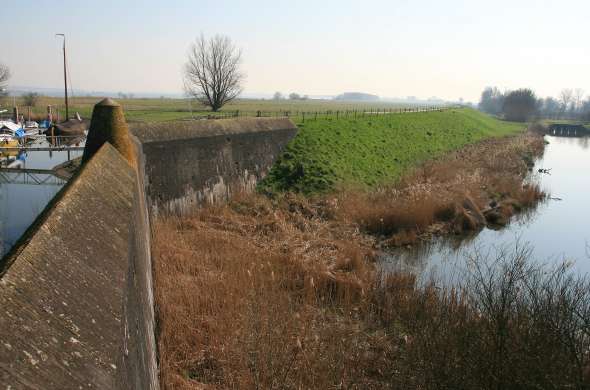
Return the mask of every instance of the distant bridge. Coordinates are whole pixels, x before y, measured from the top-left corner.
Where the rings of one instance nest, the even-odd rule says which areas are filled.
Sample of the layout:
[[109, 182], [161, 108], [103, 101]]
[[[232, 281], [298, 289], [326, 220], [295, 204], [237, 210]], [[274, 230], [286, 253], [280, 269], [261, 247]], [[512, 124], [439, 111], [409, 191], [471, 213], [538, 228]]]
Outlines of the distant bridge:
[[81, 146], [45, 146], [41, 147], [29, 146], [20, 146], [18, 147], [0, 147], [0, 153], [5, 152], [36, 151], [83, 151], [85, 147]]
[[32, 169], [6, 168], [0, 168], [0, 184], [14, 184], [35, 185], [58, 186], [64, 186], [68, 181], [56, 176], [54, 170]]
[[549, 126], [548, 135], [577, 137], [586, 135], [590, 135], [590, 130], [584, 126], [579, 124], [553, 124]]

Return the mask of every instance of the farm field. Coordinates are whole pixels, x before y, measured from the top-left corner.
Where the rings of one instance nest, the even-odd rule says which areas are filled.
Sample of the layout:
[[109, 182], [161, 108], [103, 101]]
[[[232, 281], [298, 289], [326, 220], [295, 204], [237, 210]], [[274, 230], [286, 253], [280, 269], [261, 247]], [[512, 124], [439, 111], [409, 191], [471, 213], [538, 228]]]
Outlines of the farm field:
[[[425, 160], [487, 137], [511, 134], [521, 130], [525, 125], [502, 121], [474, 110], [465, 108], [448, 109], [440, 112], [406, 112], [400, 116], [399, 111], [410, 110], [419, 107], [385, 102], [351, 102], [328, 100], [265, 100], [239, 99], [230, 103], [218, 113], [213, 113], [200, 106], [198, 111], [191, 111], [188, 99], [153, 98], [115, 99], [123, 105], [128, 122], [161, 122], [190, 119], [201, 116], [257, 116], [259, 111], [262, 116], [289, 116], [300, 129], [298, 136], [292, 141], [260, 187], [265, 192], [290, 191], [301, 192], [309, 194], [334, 190], [339, 185], [357, 185], [370, 187], [393, 182], [406, 170]], [[102, 98], [98, 97], [77, 97], [72, 99], [70, 113], [78, 112], [83, 118], [90, 118], [93, 106]], [[64, 117], [63, 99], [41, 96], [32, 114], [42, 118], [45, 114], [47, 104], [59, 108], [60, 118]], [[22, 97], [16, 104], [23, 108]], [[21, 112], [26, 115], [27, 109], [21, 108]]]
[[[190, 103], [188, 99], [159, 98], [114, 99], [123, 106], [128, 122], [155, 122], [188, 119], [194, 117], [211, 115], [222, 116], [235, 115], [236, 111], [241, 115], [256, 115], [257, 111], [261, 111], [264, 116], [284, 115], [285, 111], [295, 116], [302, 112], [317, 112], [353, 110], [387, 110], [414, 107], [418, 106], [409, 104], [386, 102], [353, 102], [311, 99], [307, 100], [283, 100], [239, 99], [229, 103], [218, 113], [213, 113], [194, 101]], [[83, 118], [91, 118], [92, 108], [103, 97], [73, 97], [70, 102], [70, 113], [78, 112]], [[62, 119], [65, 115], [65, 108], [63, 98], [41, 96], [32, 111], [35, 116], [45, 116], [47, 105], [51, 105], [58, 110]], [[21, 112], [27, 113], [24, 107], [23, 98], [16, 98], [16, 104], [21, 108]], [[12, 108], [12, 102], [7, 105]]]

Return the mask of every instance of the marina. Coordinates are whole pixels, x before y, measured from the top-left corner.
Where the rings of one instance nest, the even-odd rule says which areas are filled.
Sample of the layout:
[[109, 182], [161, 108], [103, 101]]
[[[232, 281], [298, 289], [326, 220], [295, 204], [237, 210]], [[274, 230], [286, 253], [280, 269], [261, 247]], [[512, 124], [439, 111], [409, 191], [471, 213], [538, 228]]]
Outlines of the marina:
[[73, 138], [49, 137], [36, 135], [27, 139], [25, 143], [15, 147], [0, 147], [0, 155], [3, 162], [0, 168], [0, 256], [4, 255], [16, 243], [19, 238], [50, 201], [68, 181], [69, 176], [56, 168], [63, 164], [81, 157], [85, 141], [83, 137], [76, 137], [75, 143]]
[[[59, 110], [48, 104], [45, 116], [32, 115], [32, 102], [23, 109], [14, 102], [11, 112], [5, 109], [0, 112], [0, 258], [6, 254], [51, 200], [67, 182], [78, 165], [84, 149], [89, 121], [82, 119], [77, 112], [72, 119], [69, 112], [65, 34], [56, 34], [63, 38], [63, 64], [65, 108], [65, 120], [60, 121]], [[23, 111], [27, 116], [26, 120]]]

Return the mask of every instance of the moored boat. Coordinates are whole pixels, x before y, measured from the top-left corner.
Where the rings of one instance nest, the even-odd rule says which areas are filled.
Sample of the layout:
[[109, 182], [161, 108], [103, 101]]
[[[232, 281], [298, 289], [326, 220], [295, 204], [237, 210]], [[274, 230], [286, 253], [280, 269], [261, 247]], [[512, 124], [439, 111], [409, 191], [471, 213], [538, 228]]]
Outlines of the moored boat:
[[10, 141], [18, 138], [17, 132], [22, 131], [20, 125], [10, 121], [0, 121], [0, 141]]
[[87, 120], [70, 119], [67, 121], [59, 124], [55, 124], [47, 130], [45, 132], [46, 135], [65, 136], [83, 136], [88, 129], [89, 125], [89, 121]]

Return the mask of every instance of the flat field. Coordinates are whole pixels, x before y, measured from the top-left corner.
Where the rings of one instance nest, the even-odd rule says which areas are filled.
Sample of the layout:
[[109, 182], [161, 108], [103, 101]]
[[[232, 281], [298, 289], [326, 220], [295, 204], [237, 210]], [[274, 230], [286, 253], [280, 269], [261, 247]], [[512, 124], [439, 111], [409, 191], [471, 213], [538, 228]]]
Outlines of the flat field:
[[[372, 187], [393, 182], [406, 170], [426, 160], [484, 138], [512, 134], [524, 129], [524, 125], [502, 121], [470, 109], [448, 109], [441, 111], [417, 112], [404, 112], [417, 107], [389, 102], [349, 102], [329, 100], [267, 100], [237, 99], [226, 106], [218, 113], [213, 113], [200, 106], [190, 105], [189, 99], [152, 98], [116, 99], [123, 106], [128, 122], [160, 122], [189, 119], [211, 115], [225, 117], [238, 115], [249, 116], [289, 116], [301, 129], [260, 187], [267, 192], [292, 191], [310, 194], [334, 190], [338, 185], [356, 185]], [[74, 97], [71, 101], [70, 114], [77, 112], [84, 118], [90, 118], [93, 107], [102, 97]], [[59, 109], [61, 119], [65, 116], [63, 99], [52, 97], [40, 97], [32, 113], [40, 119], [45, 116], [47, 104]], [[21, 108], [22, 114], [28, 116], [21, 97], [16, 102]]]
[[[265, 116], [285, 115], [287, 111], [292, 116], [299, 116], [303, 112], [313, 113], [317, 112], [355, 110], [361, 111], [380, 110], [392, 110], [417, 106], [402, 103], [382, 102], [351, 102], [313, 99], [305, 100], [283, 100], [239, 99], [229, 103], [217, 114], [213, 113], [193, 100], [192, 104], [188, 99], [156, 98], [135, 98], [133, 99], [114, 99], [123, 105], [128, 121], [158, 122], [185, 119], [201, 116], [214, 115], [227, 116], [237, 114], [255, 116], [258, 110]], [[93, 106], [103, 98], [100, 97], [73, 97], [70, 102], [70, 115], [77, 112], [84, 118], [90, 118]], [[45, 116], [47, 105], [51, 105], [59, 111], [61, 119], [65, 116], [65, 107], [63, 98], [47, 97], [40, 97], [36, 105], [32, 110], [35, 116]], [[22, 98], [17, 98], [16, 102], [23, 114], [27, 114]]]

